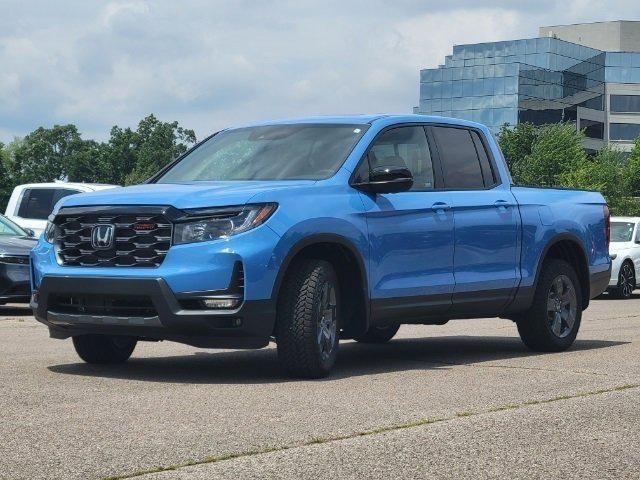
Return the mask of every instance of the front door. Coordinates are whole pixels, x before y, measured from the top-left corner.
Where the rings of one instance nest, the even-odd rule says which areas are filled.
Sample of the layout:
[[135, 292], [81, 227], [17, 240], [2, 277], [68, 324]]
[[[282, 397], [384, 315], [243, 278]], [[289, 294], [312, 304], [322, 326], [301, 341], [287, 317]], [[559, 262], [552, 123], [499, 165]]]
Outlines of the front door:
[[405, 192], [389, 194], [361, 194], [365, 207], [371, 253], [369, 276], [372, 305], [372, 324], [383, 324], [445, 314], [450, 308], [454, 285], [453, 266], [453, 216], [448, 192], [435, 191], [434, 171], [431, 159], [431, 153], [424, 126], [402, 126], [385, 131], [375, 140], [368, 154], [365, 170], [382, 166], [399, 166], [409, 168], [414, 178], [413, 188]]

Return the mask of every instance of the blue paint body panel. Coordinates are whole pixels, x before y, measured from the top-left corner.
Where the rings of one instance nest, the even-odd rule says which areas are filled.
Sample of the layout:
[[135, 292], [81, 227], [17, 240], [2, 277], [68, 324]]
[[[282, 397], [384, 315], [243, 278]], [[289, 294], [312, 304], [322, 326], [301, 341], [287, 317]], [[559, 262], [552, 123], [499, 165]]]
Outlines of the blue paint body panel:
[[[455, 311], [456, 303], [483, 296], [504, 298], [504, 306], [525, 287], [533, 286], [543, 253], [550, 243], [561, 237], [570, 237], [581, 244], [587, 257], [590, 274], [596, 274], [609, 270], [610, 262], [605, 238], [604, 199], [599, 193], [565, 190], [512, 187], [509, 174], [496, 142], [485, 126], [461, 120], [413, 115], [399, 116], [360, 116], [287, 120], [280, 123], [328, 123], [371, 124], [336, 174], [327, 180], [310, 181], [199, 182], [176, 184], [150, 184], [76, 195], [63, 199], [55, 208], [109, 205], [159, 205], [185, 209], [273, 202], [278, 204], [277, 210], [265, 224], [239, 235], [214, 241], [172, 246], [162, 264], [156, 268], [131, 268], [69, 267], [58, 264], [52, 247], [42, 237], [31, 255], [33, 287], [37, 288], [44, 277], [90, 277], [163, 279], [173, 293], [223, 290], [229, 285], [235, 262], [243, 262], [245, 279], [245, 300], [274, 299], [279, 275], [293, 252], [311, 238], [327, 236], [338, 239], [359, 257], [367, 283], [367, 293], [370, 301], [439, 296], [438, 312]], [[502, 182], [490, 190], [407, 192], [392, 194], [367, 194], [352, 188], [348, 182], [374, 138], [386, 127], [402, 124], [430, 125], [434, 123], [467, 126], [482, 132], [495, 160]], [[440, 211], [431, 207], [440, 202], [450, 205], [452, 209]]]

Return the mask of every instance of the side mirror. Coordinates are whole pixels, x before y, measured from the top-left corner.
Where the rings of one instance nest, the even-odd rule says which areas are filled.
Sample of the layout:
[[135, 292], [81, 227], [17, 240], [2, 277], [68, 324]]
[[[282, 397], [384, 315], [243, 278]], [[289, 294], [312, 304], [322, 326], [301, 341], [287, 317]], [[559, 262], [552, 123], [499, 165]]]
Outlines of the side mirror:
[[360, 190], [371, 193], [396, 193], [409, 190], [413, 184], [413, 177], [409, 169], [405, 167], [381, 166], [383, 167], [377, 167], [370, 171], [369, 177], [369, 181], [354, 184], [353, 187]]
[[30, 228], [26, 228], [24, 229], [27, 234], [28, 237], [33, 237], [35, 236], [35, 232], [31, 229]]

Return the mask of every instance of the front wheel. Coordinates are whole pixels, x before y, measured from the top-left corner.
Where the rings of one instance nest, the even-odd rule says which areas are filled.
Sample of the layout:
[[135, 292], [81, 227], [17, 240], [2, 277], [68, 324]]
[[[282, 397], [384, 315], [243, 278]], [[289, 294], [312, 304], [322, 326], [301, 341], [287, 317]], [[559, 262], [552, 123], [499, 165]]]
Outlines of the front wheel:
[[137, 342], [135, 338], [123, 336], [99, 335], [92, 334], [88, 335], [73, 336], [73, 343], [76, 351], [82, 360], [88, 363], [95, 364], [107, 364], [122, 363], [128, 360], [132, 354], [136, 346]]
[[340, 312], [339, 284], [335, 271], [330, 263], [322, 260], [307, 259], [296, 263], [288, 273], [283, 283], [278, 301], [276, 335], [278, 358], [284, 369], [293, 376], [307, 378], [319, 378], [327, 375], [335, 363], [338, 351], [338, 323]]
[[550, 352], [563, 351], [570, 347], [576, 338], [580, 326], [582, 311], [582, 297], [578, 278], [573, 268], [563, 260], [551, 259], [544, 262], [536, 289], [533, 304], [523, 317], [518, 320], [517, 327], [523, 343], [532, 350]]
[[618, 277], [618, 282], [616, 288], [611, 291], [614, 297], [622, 299], [627, 299], [631, 297], [636, 284], [635, 272], [633, 265], [629, 261], [625, 261], [621, 266]]

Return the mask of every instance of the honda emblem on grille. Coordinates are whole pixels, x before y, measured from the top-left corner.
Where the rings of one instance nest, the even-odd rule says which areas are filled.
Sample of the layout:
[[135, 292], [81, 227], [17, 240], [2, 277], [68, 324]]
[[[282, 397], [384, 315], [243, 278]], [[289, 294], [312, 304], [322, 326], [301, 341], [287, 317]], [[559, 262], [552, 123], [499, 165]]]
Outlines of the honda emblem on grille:
[[91, 233], [91, 244], [94, 249], [101, 250], [105, 250], [113, 248], [115, 228], [114, 225], [108, 224], [98, 224], [93, 227]]

